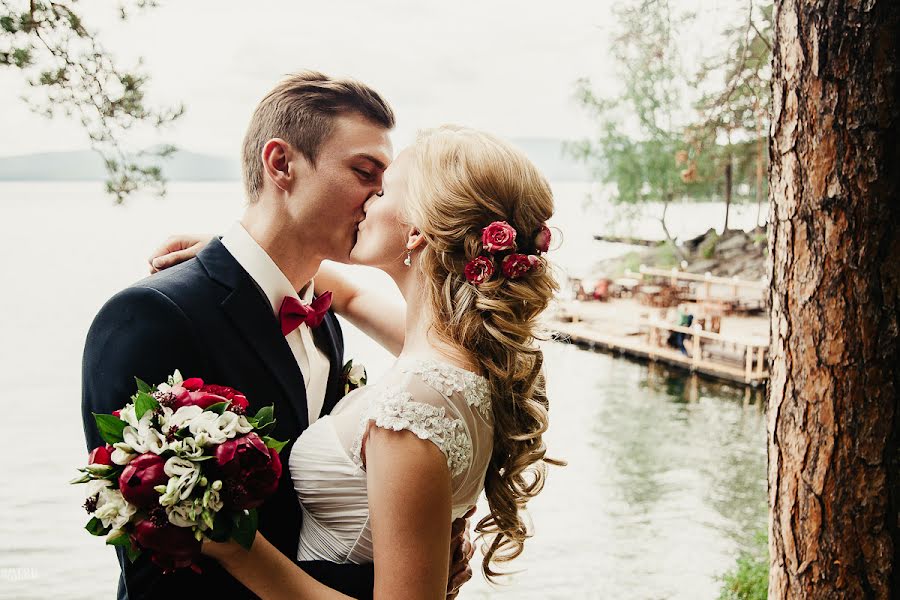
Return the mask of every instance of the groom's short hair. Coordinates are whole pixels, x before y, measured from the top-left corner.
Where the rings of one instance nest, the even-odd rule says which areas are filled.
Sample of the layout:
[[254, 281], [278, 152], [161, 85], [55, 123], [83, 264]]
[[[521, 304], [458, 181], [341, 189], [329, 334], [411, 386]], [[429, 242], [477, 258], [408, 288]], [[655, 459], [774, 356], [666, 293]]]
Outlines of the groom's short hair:
[[356, 113], [387, 129], [392, 129], [395, 122], [393, 111], [387, 103], [375, 90], [353, 79], [334, 79], [315, 71], [303, 71], [288, 76], [267, 94], [256, 107], [244, 138], [242, 154], [242, 171], [245, 189], [251, 203], [257, 200], [263, 188], [263, 171], [261, 155], [265, 143], [272, 138], [281, 138], [288, 142], [315, 165], [321, 144], [333, 130], [335, 118], [343, 114]]

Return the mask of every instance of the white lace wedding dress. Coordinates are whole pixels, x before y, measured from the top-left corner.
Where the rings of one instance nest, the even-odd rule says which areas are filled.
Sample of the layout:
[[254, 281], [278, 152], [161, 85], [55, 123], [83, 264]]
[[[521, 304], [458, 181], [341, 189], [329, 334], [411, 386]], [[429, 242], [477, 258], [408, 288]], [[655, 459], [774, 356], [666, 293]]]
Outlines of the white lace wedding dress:
[[287, 464], [304, 513], [297, 560], [323, 560], [339, 563], [365, 564], [373, 562], [373, 546], [369, 518], [366, 477], [360, 458], [361, 442], [369, 423], [391, 430], [409, 430], [422, 439], [434, 443], [446, 457], [452, 479], [452, 519], [458, 518], [475, 504], [481, 492], [493, 444], [493, 429], [488, 382], [485, 378], [447, 363], [413, 358], [401, 358], [383, 380], [353, 391], [340, 401], [330, 414], [317, 420], [298, 438]]

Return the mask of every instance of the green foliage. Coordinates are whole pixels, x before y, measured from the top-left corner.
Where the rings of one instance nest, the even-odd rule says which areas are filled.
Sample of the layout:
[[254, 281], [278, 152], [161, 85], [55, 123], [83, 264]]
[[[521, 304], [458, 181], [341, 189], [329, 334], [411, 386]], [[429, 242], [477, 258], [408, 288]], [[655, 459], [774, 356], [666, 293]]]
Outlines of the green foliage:
[[688, 134], [698, 152], [707, 156], [706, 164], [712, 165], [712, 171], [704, 175], [720, 180], [726, 164], [732, 164], [734, 186], [746, 184], [760, 201], [767, 196], [768, 138], [768, 114], [771, 98], [771, 60], [773, 32], [773, 8], [771, 0], [752, 0], [748, 3], [740, 1], [740, 18], [724, 31], [725, 49], [721, 54], [704, 63], [698, 71], [693, 86], [706, 91], [696, 104], [697, 119], [688, 129]]
[[678, 196], [702, 193], [705, 184], [685, 176], [686, 161], [680, 159], [679, 151], [692, 152], [684, 140], [685, 124], [675, 117], [685, 109], [682, 88], [686, 79], [672, 32], [673, 28], [686, 21], [689, 17], [673, 15], [664, 0], [648, 0], [644, 2], [620, 5], [615, 12], [620, 30], [612, 45], [622, 89], [617, 96], [600, 96], [593, 90], [589, 79], [577, 81], [576, 97], [580, 104], [598, 119], [599, 130], [595, 140], [584, 140], [568, 145], [569, 153], [594, 165], [595, 174], [604, 182], [615, 184], [614, 200], [622, 202], [669, 201]]
[[700, 245], [698, 249], [701, 256], [705, 259], [709, 259], [713, 258], [718, 240], [719, 237], [716, 231], [712, 230], [707, 237]]
[[667, 268], [677, 266], [680, 262], [680, 258], [675, 251], [673, 245], [666, 243], [667, 244], [662, 244], [655, 249], [655, 259], [654, 266], [661, 268]]
[[[78, 0], [30, 1], [0, 0], [0, 66], [19, 69], [35, 92], [29, 103], [35, 111], [47, 117], [59, 115], [78, 119], [84, 128], [93, 147], [104, 159], [108, 175], [106, 188], [119, 204], [130, 194], [142, 187], [149, 187], [162, 196], [165, 192], [165, 182], [157, 162], [174, 152], [173, 146], [138, 152], [125, 148], [125, 141], [134, 127], [140, 124], [161, 127], [179, 118], [184, 112], [183, 106], [159, 109], [148, 106], [145, 96], [148, 77], [137, 69], [125, 69], [119, 66], [101, 44], [94, 32], [87, 28], [76, 10]], [[122, 0], [119, 8], [122, 19], [130, 18], [135, 11], [156, 7], [154, 0]]]
[[769, 568], [768, 551], [766, 533], [763, 531], [756, 534], [752, 548], [742, 551], [737, 559], [735, 567], [719, 578], [724, 583], [718, 600], [766, 600], [767, 596]]

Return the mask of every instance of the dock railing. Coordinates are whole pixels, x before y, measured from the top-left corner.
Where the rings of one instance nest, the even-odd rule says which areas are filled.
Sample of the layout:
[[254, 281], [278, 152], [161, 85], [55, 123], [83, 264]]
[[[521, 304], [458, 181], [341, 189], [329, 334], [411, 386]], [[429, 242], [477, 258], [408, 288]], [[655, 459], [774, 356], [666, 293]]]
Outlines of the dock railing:
[[[625, 272], [626, 277], [634, 277], [640, 279], [651, 277], [666, 279], [672, 287], [678, 287], [681, 282], [686, 283], [693, 288], [697, 297], [706, 300], [727, 300], [744, 305], [749, 308], [761, 308], [765, 303], [764, 293], [770, 287], [766, 280], [752, 280], [715, 276], [708, 272], [702, 275], [679, 270], [674, 267], [670, 270], [656, 268], [640, 265], [639, 272], [635, 273], [629, 270]], [[713, 295], [713, 286], [729, 290], [731, 295]], [[749, 290], [751, 294], [741, 294], [741, 290]], [[753, 298], [751, 304], [746, 302], [749, 295]]]
[[767, 358], [769, 341], [761, 338], [742, 338], [705, 331], [698, 325], [688, 327], [680, 326], [656, 320], [646, 321], [648, 328], [648, 346], [659, 349], [667, 354], [680, 351], [665, 347], [661, 332], [676, 332], [684, 334], [691, 340], [691, 349], [684, 362], [688, 362], [692, 370], [712, 372], [727, 370], [732, 376], [737, 375], [741, 367], [734, 367], [721, 360], [713, 360], [703, 356], [703, 345], [714, 342], [726, 347], [742, 348], [743, 374], [744, 382], [750, 384], [768, 379]]

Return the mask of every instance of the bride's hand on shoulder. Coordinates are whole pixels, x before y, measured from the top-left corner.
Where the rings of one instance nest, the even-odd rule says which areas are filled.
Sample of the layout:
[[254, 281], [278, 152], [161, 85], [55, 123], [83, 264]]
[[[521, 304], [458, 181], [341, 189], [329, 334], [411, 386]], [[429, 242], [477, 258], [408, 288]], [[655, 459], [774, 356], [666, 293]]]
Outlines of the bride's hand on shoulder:
[[151, 274], [155, 273], [178, 264], [196, 256], [199, 252], [215, 235], [209, 234], [177, 234], [170, 237], [152, 253], [148, 260]]

